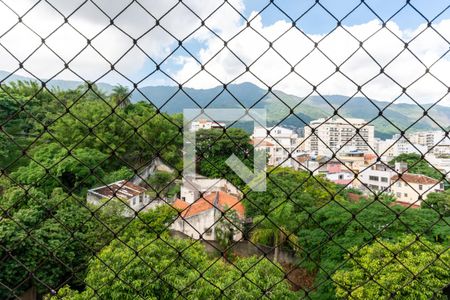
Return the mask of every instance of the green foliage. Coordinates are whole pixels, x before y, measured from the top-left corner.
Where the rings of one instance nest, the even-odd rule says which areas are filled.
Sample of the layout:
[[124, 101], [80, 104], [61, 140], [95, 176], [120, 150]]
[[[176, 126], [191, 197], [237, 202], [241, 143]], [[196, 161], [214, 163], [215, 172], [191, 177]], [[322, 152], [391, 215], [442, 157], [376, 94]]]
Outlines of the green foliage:
[[[17, 140], [19, 148], [26, 149], [30, 152], [35, 148], [51, 143], [61, 143], [70, 150], [85, 148], [93, 149], [112, 157], [108, 164], [112, 169], [127, 165], [131, 167], [140, 167], [159, 154], [166, 161], [180, 168], [182, 139], [179, 129], [182, 123], [180, 115], [171, 116], [156, 112], [155, 108], [150, 104], [142, 102], [134, 104], [130, 103], [127, 91], [121, 86], [116, 87], [112, 94], [108, 96], [98, 89], [95, 84], [87, 83], [73, 90], [54, 90], [50, 92], [35, 82], [19, 82], [2, 86], [0, 93], [0, 119], [7, 121], [0, 132], [0, 151], [10, 155], [0, 157], [0, 167], [4, 167], [21, 155], [17, 145], [5, 140], [5, 134]], [[16, 168], [29, 162], [21, 162], [10, 169], [10, 173]], [[119, 108], [114, 108], [118, 101], [121, 103]]]
[[[442, 295], [442, 290], [450, 281], [450, 251], [441, 245], [434, 244], [424, 239], [416, 240], [416, 236], [406, 236], [396, 243], [384, 240], [378, 241], [359, 250], [355, 248], [351, 249], [352, 257], [346, 256], [347, 261], [342, 268], [333, 275], [336, 285], [337, 297], [346, 300], [349, 296], [353, 299], [408, 299], [415, 300], [437, 298]], [[350, 296], [347, 291], [351, 291]]]
[[448, 220], [444, 220], [434, 211], [426, 209], [406, 209], [401, 206], [390, 206], [389, 200], [373, 199], [361, 200], [357, 203], [350, 202], [332, 203], [315, 212], [297, 232], [302, 250], [298, 254], [304, 261], [303, 266], [315, 271], [319, 262], [321, 267], [318, 271], [316, 282], [321, 284], [314, 295], [314, 299], [334, 298], [335, 290], [327, 274], [332, 274], [341, 267], [343, 257], [349, 249], [363, 246], [376, 238], [396, 241], [402, 238], [406, 234], [422, 235], [427, 238], [448, 245], [450, 237], [448, 227]]
[[274, 206], [270, 213], [267, 215], [262, 215], [255, 217], [253, 221], [254, 225], [254, 229], [252, 230], [251, 237], [252, 242], [257, 243], [261, 243], [275, 247], [274, 257], [274, 261], [279, 261], [279, 248], [286, 244], [293, 249], [298, 249], [298, 237], [292, 232], [297, 225], [295, 211], [294, 207], [291, 203], [287, 202], [280, 205]]
[[225, 162], [233, 153], [246, 165], [253, 170], [253, 147], [250, 143], [250, 137], [248, 133], [241, 129], [235, 128], [230, 128], [225, 131], [219, 129], [199, 130], [196, 134], [196, 152], [197, 150], [198, 172], [202, 175], [213, 178], [225, 178], [235, 185], [243, 187], [245, 184], [230, 168]]
[[176, 178], [176, 174], [169, 172], [161, 171], [157, 171], [149, 177], [146, 182], [149, 186], [149, 191], [147, 192], [156, 197], [156, 194], [159, 194], [159, 197], [172, 197], [178, 192], [179, 188], [176, 182], [175, 183]]
[[110, 96], [111, 99], [114, 106], [117, 106], [121, 108], [125, 108], [132, 103], [130, 98], [131, 94], [127, 87], [121, 85], [117, 85], [119, 86], [114, 87]]
[[396, 162], [406, 162], [408, 166], [408, 172], [415, 174], [422, 174], [430, 177], [436, 179], [440, 180], [444, 177], [442, 173], [433, 166], [431, 165], [424, 159], [418, 154], [412, 153], [406, 154], [401, 154], [389, 162], [392, 166]]
[[235, 235], [243, 232], [242, 220], [239, 217], [238, 213], [233, 209], [229, 209], [226, 205], [223, 209], [225, 213], [222, 216], [217, 223], [215, 229], [215, 237], [221, 247], [225, 251], [224, 255], [226, 259], [230, 259], [230, 252], [228, 248], [233, 244]]
[[246, 214], [251, 217], [267, 214], [273, 207], [287, 202], [286, 199], [293, 204], [295, 213], [306, 211], [320, 206], [329, 201], [334, 196], [337, 202], [343, 197], [337, 195], [337, 186], [333, 183], [320, 176], [312, 176], [307, 172], [301, 171], [297, 171], [287, 168], [277, 168], [268, 171], [267, 181], [267, 189], [264, 193], [246, 190], [247, 195], [244, 202], [246, 206]]
[[[289, 290], [288, 284], [282, 280], [284, 276], [282, 269], [266, 259], [252, 258], [240, 259], [235, 262], [235, 266], [220, 261], [214, 261], [208, 258], [202, 246], [198, 244], [193, 244], [188, 240], [166, 238], [162, 239], [155, 239], [148, 236], [135, 238], [128, 241], [126, 246], [122, 242], [115, 241], [101, 251], [98, 258], [91, 262], [86, 279], [88, 285], [85, 291], [81, 292], [71, 290], [67, 287], [60, 290], [57, 298], [80, 300], [85, 299], [178, 299], [180, 296], [185, 299], [297, 299], [300, 295]], [[221, 294], [220, 289], [225, 291]]]
[[[3, 259], [0, 265], [0, 282], [15, 291], [19, 295], [32, 285], [36, 286], [39, 293], [48, 292], [45, 285], [56, 287], [68, 280], [75, 285], [79, 285], [83, 275], [83, 268], [91, 254], [87, 243], [90, 239], [88, 226], [84, 224], [90, 215], [88, 210], [81, 207], [77, 199], [64, 194], [61, 189], [55, 189], [50, 196], [45, 194], [34, 188], [25, 191], [21, 188], [12, 186], [5, 191], [0, 198], [0, 203], [2, 210], [8, 210], [9, 214], [4, 214], [0, 219], [0, 239], [2, 243], [0, 250], [0, 255]], [[12, 296], [5, 286], [0, 286], [0, 299], [7, 299]], [[34, 278], [30, 280], [29, 273], [34, 273]]]
[[26, 166], [21, 167], [11, 175], [19, 183], [23, 185], [31, 185], [35, 187], [42, 187], [43, 190], [50, 192], [57, 187], [61, 187], [68, 191], [79, 191], [84, 187], [90, 187], [95, 184], [98, 180], [104, 176], [104, 171], [101, 165], [108, 156], [97, 150], [88, 148], [77, 148], [70, 153], [55, 142], [50, 144], [41, 146], [34, 151], [32, 155], [32, 161]]
[[450, 217], [450, 190], [446, 190], [445, 192], [437, 192], [429, 193], [427, 196], [426, 200], [422, 201], [422, 208], [427, 208], [432, 209], [438, 212], [444, 216], [446, 217]]
[[122, 167], [119, 169], [108, 173], [104, 176], [102, 181], [107, 184], [118, 181], [123, 180], [130, 180], [134, 177], [134, 172], [130, 169], [126, 167]]

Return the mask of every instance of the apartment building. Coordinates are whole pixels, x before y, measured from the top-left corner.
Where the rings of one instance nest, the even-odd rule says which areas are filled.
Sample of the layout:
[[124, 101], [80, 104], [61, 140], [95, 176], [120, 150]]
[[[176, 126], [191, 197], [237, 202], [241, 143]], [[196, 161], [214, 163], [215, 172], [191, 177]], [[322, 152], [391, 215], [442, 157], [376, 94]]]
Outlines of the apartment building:
[[310, 122], [309, 126], [305, 126], [306, 151], [318, 155], [330, 156], [339, 152], [361, 151], [366, 153], [373, 152], [372, 150], [375, 142], [374, 137], [374, 126], [369, 124], [364, 119], [346, 118], [342, 118], [326, 119], [322, 118]]
[[268, 165], [273, 166], [293, 167], [297, 165], [297, 162], [293, 159], [302, 153], [302, 139], [293, 130], [279, 126], [265, 128], [261, 127], [255, 127], [252, 137], [252, 142], [256, 150], [262, 150], [267, 152], [268, 156]]
[[422, 145], [427, 147], [427, 149], [431, 149], [434, 146], [443, 143], [450, 144], [448, 143], [449, 137], [445, 138], [445, 132], [443, 131], [422, 131], [418, 132], [409, 133], [405, 136], [411, 141], [411, 143]]
[[410, 139], [401, 138], [395, 134], [392, 139], [382, 140], [377, 140], [375, 143], [375, 148], [377, 152], [377, 155], [381, 156], [387, 161], [388, 161], [399, 155], [413, 153], [421, 155], [427, 153], [428, 149], [427, 145], [422, 145], [409, 140]]
[[[386, 164], [382, 162], [374, 163], [370, 168], [363, 169], [358, 175], [358, 179], [362, 184], [362, 190], [368, 193], [389, 192], [391, 188], [391, 178], [395, 175], [395, 171], [391, 167]], [[398, 169], [398, 167], [395, 168]]]

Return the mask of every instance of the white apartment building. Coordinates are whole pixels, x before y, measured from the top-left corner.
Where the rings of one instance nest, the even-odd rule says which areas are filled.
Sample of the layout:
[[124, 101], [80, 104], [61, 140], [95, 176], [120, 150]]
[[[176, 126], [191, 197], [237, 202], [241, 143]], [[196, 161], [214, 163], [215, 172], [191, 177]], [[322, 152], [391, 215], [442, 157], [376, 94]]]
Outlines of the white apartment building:
[[[330, 156], [339, 152], [361, 151], [367, 153], [374, 152], [370, 150], [373, 149], [375, 144], [374, 131], [374, 126], [369, 124], [364, 119], [346, 118], [341, 118], [327, 119], [322, 118], [310, 122], [310, 125], [305, 127], [306, 151], [318, 155]], [[356, 133], [358, 129], [360, 133]]]
[[268, 161], [268, 165], [273, 166], [293, 167], [297, 165], [297, 163], [293, 158], [302, 153], [301, 140], [293, 130], [279, 126], [265, 128], [261, 127], [255, 127], [252, 137], [252, 143], [257, 151], [261, 150], [266, 151], [269, 157]]
[[[437, 169], [444, 174], [450, 173], [450, 157], [444, 156], [446, 157], [443, 157], [437, 154], [430, 153], [425, 155], [425, 158], [428, 163]], [[450, 174], [446, 177], [450, 178]]]
[[418, 132], [408, 133], [406, 136], [412, 143], [422, 145], [427, 147], [427, 149], [431, 149], [434, 146], [439, 144], [443, 144], [450, 145], [450, 141], [448, 137], [446, 139], [445, 136], [445, 132], [443, 131], [422, 131]]
[[370, 167], [361, 171], [358, 175], [359, 180], [362, 184], [361, 188], [366, 192], [370, 194], [372, 193], [385, 192], [389, 192], [391, 188], [391, 178], [395, 175], [395, 171], [390, 167], [386, 164], [382, 162], [378, 162]]
[[376, 147], [377, 155], [382, 156], [384, 160], [388, 161], [401, 154], [406, 154], [410, 153], [421, 154], [419, 155], [425, 154], [428, 150], [427, 146], [411, 142], [404, 138], [398, 138], [398, 136], [394, 136], [392, 139], [382, 140], [376, 140]]
[[207, 119], [201, 119], [197, 121], [192, 121], [190, 126], [190, 130], [191, 132], [195, 132], [201, 129], [206, 129], [221, 128], [225, 128], [226, 126], [226, 124], [224, 123], [206, 120]]

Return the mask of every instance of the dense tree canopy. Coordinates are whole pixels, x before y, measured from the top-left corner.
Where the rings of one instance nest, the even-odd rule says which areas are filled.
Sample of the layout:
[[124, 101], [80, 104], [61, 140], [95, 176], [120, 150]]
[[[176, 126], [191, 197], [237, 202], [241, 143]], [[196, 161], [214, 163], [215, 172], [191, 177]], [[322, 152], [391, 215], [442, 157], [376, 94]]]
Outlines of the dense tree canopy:
[[57, 298], [72, 299], [134, 299], [138, 298], [149, 299], [176, 299], [180, 297], [190, 299], [206, 299], [210, 298], [227, 299], [257, 299], [261, 298], [280, 299], [294, 299], [301, 296], [289, 290], [288, 284], [283, 280], [284, 274], [280, 266], [273, 263], [266, 259], [252, 258], [245, 258], [239, 259], [230, 264], [223, 261], [209, 258], [202, 245], [198, 243], [192, 244], [192, 241], [172, 238], [167, 234], [166, 229], [174, 216], [174, 210], [170, 208], [162, 208], [157, 210], [143, 213], [142, 218], [136, 219], [124, 230], [119, 239], [113, 241], [99, 253], [97, 258], [90, 262], [86, 279], [87, 288], [81, 292], [67, 287], [59, 291]]
[[385, 299], [404, 299], [416, 300], [439, 299], [442, 294], [442, 290], [450, 281], [450, 250], [441, 245], [437, 245], [423, 239], [418, 239], [414, 236], [406, 236], [396, 243], [384, 240], [377, 241], [372, 244], [361, 249], [351, 249], [352, 257], [346, 255], [346, 262], [342, 268], [333, 275], [333, 279], [336, 283], [337, 297], [341, 299]]
[[413, 153], [406, 154], [401, 154], [390, 161], [391, 166], [397, 162], [403, 162], [407, 163], [408, 172], [416, 174], [421, 174], [440, 180], [444, 177], [442, 173], [433, 166], [428, 163], [425, 159], [421, 157], [421, 155]]
[[445, 192], [439, 192], [429, 193], [425, 201], [422, 201], [422, 205], [421, 203], [422, 208], [427, 208], [432, 209], [438, 212], [444, 216], [445, 217], [450, 217], [450, 190], [446, 190]]
[[225, 162], [233, 153], [246, 165], [253, 171], [253, 148], [250, 142], [250, 137], [248, 133], [241, 129], [235, 128], [228, 128], [225, 132], [221, 129], [214, 129], [208, 130], [202, 129], [197, 132], [196, 137], [197, 164], [198, 172], [203, 175], [214, 178], [225, 178], [236, 185], [243, 187], [245, 184]]
[[[40, 293], [49, 292], [49, 287], [57, 287], [68, 279], [77, 286], [82, 280], [82, 271], [90, 256], [89, 241], [95, 240], [90, 237], [91, 229], [85, 223], [90, 217], [89, 211], [81, 206], [77, 199], [70, 197], [60, 189], [55, 189], [49, 196], [34, 188], [27, 190], [17, 187], [9, 187], [0, 197], [0, 203], [2, 210], [6, 212], [0, 218], [0, 239], [2, 243], [0, 250], [0, 256], [3, 260], [0, 264], [0, 281], [2, 285], [0, 289], [0, 299], [7, 299], [15, 295], [7, 289], [14, 289], [14, 293], [18, 296], [31, 285], [35, 285]], [[32, 279], [30, 273], [35, 274]]]

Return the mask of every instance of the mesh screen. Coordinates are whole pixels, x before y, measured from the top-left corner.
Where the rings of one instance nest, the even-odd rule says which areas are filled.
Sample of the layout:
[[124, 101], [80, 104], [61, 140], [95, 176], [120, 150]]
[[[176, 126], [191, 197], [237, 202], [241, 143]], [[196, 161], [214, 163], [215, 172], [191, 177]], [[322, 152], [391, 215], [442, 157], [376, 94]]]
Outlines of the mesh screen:
[[0, 0], [0, 271], [0, 299], [432, 299], [447, 299], [450, 280], [450, 204], [449, 179], [450, 165], [450, 5], [444, 1], [313, 1], [175, 0], [166, 1], [134, 0], [120, 1]]

